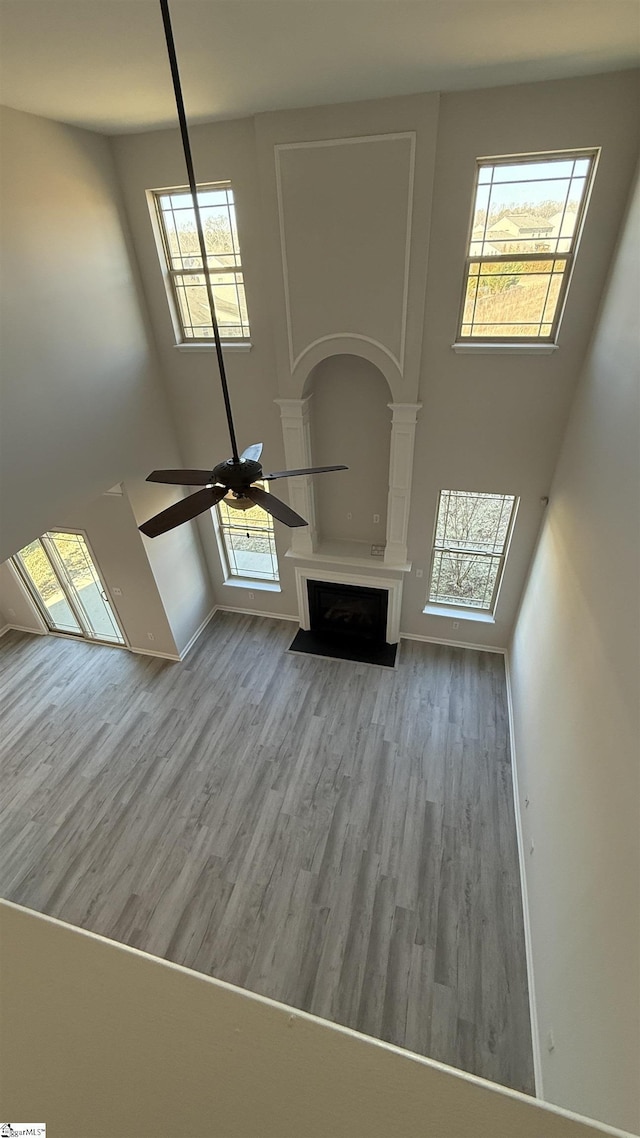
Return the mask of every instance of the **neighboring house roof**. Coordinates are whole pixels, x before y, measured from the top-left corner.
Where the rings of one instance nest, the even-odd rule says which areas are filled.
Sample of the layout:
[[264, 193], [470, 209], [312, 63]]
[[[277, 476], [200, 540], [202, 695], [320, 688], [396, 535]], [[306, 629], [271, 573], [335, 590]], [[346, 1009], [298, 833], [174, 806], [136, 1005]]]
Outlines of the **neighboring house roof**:
[[487, 240], [493, 241], [513, 241], [515, 236], [512, 231], [492, 229], [487, 231]]
[[[550, 232], [553, 226], [549, 219], [539, 216], [528, 214], [506, 214], [494, 224], [499, 225], [505, 220], [510, 222], [518, 228], [522, 232], [529, 230], [542, 230]], [[494, 227], [489, 228], [488, 232], [494, 235]]]

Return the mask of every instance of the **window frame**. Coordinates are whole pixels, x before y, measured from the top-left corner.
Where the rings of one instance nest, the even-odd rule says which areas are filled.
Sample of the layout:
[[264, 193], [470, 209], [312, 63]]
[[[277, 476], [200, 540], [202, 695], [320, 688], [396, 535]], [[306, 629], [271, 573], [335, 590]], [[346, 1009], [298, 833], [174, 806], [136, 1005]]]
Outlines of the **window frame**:
[[[493, 345], [528, 348], [535, 345], [543, 347], [557, 346], [558, 336], [566, 305], [566, 301], [584, 228], [584, 224], [594, 184], [601, 148], [593, 147], [572, 150], [543, 152], [529, 154], [480, 157], [476, 159], [470, 214], [465, 249], [465, 258], [456, 335], [455, 346], [474, 348]], [[577, 161], [581, 159], [589, 159], [591, 163], [586, 178], [585, 192], [579, 207], [572, 239], [572, 248], [569, 252], [509, 253], [496, 255], [470, 254], [480, 173], [483, 168], [505, 165], [520, 165], [539, 163], [546, 161]], [[512, 263], [516, 257], [520, 261], [551, 261], [562, 259], [566, 261], [553, 320], [540, 323], [551, 323], [549, 336], [476, 336], [463, 334], [464, 312], [471, 263]]]
[[[245, 272], [241, 247], [238, 239], [238, 264], [210, 269], [174, 269], [160, 200], [162, 196], [183, 194], [191, 198], [189, 186], [159, 188], [147, 191], [147, 195], [152, 221], [177, 347], [199, 349], [208, 348], [215, 349], [214, 336], [187, 336], [185, 329], [175, 278], [207, 272], [211, 275], [241, 274], [247, 313], [247, 333], [241, 336], [225, 336], [225, 326], [219, 323], [220, 341], [226, 347], [251, 348], [251, 328], [246, 300], [246, 289]], [[198, 194], [212, 191], [231, 190], [234, 196], [233, 207], [237, 231], [238, 225], [234, 186], [229, 179], [220, 181], [196, 184]], [[215, 284], [211, 282], [215, 297]]]
[[[427, 594], [425, 611], [436, 609], [446, 615], [452, 612], [463, 619], [465, 613], [469, 613], [469, 619], [476, 619], [480, 617], [485, 619], [494, 618], [496, 611], [519, 506], [520, 498], [517, 494], [469, 490], [457, 490], [449, 488], [443, 488], [438, 491], [430, 558]], [[501, 554], [478, 549], [460, 550], [436, 543], [442, 497], [444, 493], [455, 493], [461, 495], [512, 498], [511, 512]], [[485, 607], [467, 604], [462, 600], [441, 601], [431, 597], [435, 559], [438, 552], [451, 553], [465, 552], [498, 561], [498, 567], [489, 606]]]
[[[275, 563], [276, 576], [270, 577], [257, 577], [237, 572], [232, 569], [227, 545], [228, 539], [227, 531], [251, 529], [258, 529], [255, 525], [250, 524], [243, 526], [240, 521], [244, 516], [243, 512], [238, 511], [239, 523], [229, 523], [223, 519], [220, 507], [224, 498], [212, 508], [212, 512], [223, 572], [226, 584], [240, 585], [244, 582], [249, 586], [271, 590], [279, 590], [280, 584], [280, 569], [277, 551], [275, 527], [273, 517], [263, 510], [268, 522], [261, 531], [270, 536], [273, 547], [273, 559]], [[256, 485], [268, 492], [268, 485], [258, 480]]]

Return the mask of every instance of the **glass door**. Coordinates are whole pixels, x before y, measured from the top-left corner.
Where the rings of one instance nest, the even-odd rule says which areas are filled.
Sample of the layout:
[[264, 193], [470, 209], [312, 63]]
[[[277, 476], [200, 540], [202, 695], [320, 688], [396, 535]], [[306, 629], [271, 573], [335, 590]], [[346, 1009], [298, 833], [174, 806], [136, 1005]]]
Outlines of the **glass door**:
[[124, 644], [125, 640], [84, 536], [80, 533], [55, 531], [45, 534], [18, 553], [15, 560], [49, 628], [53, 631], [114, 644]]

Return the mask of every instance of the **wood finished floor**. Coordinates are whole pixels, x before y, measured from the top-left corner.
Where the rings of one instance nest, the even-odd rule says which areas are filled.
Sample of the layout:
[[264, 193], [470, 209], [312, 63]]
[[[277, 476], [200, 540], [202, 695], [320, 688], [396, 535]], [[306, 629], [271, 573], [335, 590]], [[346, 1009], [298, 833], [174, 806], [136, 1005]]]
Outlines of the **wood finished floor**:
[[510, 768], [503, 657], [403, 640], [396, 670], [287, 653], [295, 624], [219, 612], [182, 665], [53, 637], [39, 638], [11, 632], [0, 641], [0, 691], [3, 741], [0, 893], [11, 900], [531, 1094], [533, 1081], [523, 927]]

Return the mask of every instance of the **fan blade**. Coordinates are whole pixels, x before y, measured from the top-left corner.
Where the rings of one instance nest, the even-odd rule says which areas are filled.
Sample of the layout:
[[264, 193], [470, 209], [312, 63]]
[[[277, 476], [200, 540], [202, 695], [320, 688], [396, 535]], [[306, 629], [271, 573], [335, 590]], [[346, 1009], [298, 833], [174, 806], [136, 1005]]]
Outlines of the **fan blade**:
[[263, 443], [256, 443], [246, 448], [241, 454], [240, 459], [243, 460], [259, 461], [263, 448]]
[[155, 470], [147, 477], [146, 481], [157, 482], [166, 484], [202, 486], [206, 486], [212, 483], [212, 472], [203, 470], [193, 469], [187, 469], [183, 470]]
[[336, 466], [329, 466], [292, 470], [288, 470], [261, 475], [261, 480], [272, 480], [282, 478], [316, 474], [318, 473], [343, 470], [347, 470], [348, 466], [338, 465]]
[[291, 528], [309, 525], [304, 519], [283, 502], [271, 494], [256, 486], [251, 486], [243, 491], [244, 495], [261, 507], [268, 513]]
[[211, 508], [227, 494], [227, 489], [221, 485], [210, 488], [206, 488], [188, 496], [153, 517], [139, 527], [140, 531], [148, 537], [155, 537], [187, 521], [191, 520], [206, 510]]

